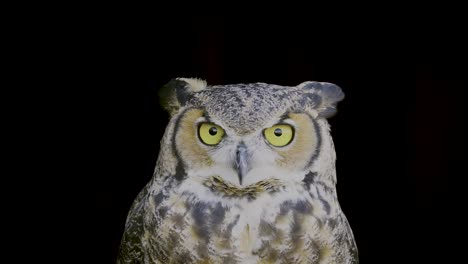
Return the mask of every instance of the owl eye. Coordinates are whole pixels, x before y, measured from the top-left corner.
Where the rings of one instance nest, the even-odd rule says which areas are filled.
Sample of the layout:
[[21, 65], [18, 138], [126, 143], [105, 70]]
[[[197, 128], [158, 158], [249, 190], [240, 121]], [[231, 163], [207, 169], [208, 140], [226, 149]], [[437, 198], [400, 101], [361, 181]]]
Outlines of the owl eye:
[[283, 124], [278, 124], [264, 130], [264, 136], [267, 141], [272, 145], [276, 147], [280, 147], [288, 145], [292, 140], [294, 136], [294, 130], [291, 125]]
[[212, 123], [202, 123], [199, 127], [198, 134], [199, 132], [199, 137], [202, 142], [208, 145], [216, 145], [221, 141], [223, 137], [225, 132], [224, 131], [221, 127]]

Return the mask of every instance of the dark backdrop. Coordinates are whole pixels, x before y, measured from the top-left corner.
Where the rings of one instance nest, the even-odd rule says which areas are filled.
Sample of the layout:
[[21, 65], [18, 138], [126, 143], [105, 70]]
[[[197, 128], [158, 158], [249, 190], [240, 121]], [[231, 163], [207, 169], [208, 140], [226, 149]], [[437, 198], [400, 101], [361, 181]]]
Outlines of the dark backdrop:
[[461, 244], [452, 240], [466, 230], [456, 201], [461, 201], [463, 193], [456, 191], [463, 177], [464, 137], [466, 70], [466, 49], [457, 18], [451, 18], [442, 23], [436, 19], [415, 20], [415, 24], [396, 23], [394, 18], [376, 20], [379, 16], [360, 22], [351, 19], [332, 23], [326, 19], [316, 19], [312, 12], [295, 16], [241, 15], [227, 17], [204, 14], [172, 18], [152, 16], [141, 26], [134, 26], [128, 17], [124, 22], [102, 21], [80, 25], [85, 17], [69, 26], [58, 26], [45, 52], [54, 56], [46, 60], [53, 66], [48, 72], [57, 88], [49, 97], [53, 103], [43, 105], [47, 117], [37, 125], [54, 128], [41, 142], [55, 154], [50, 162], [58, 176], [48, 183], [63, 196], [51, 198], [53, 211], [60, 215], [51, 224], [60, 231], [54, 238], [58, 247], [72, 258], [87, 263], [112, 263], [115, 259], [128, 210], [136, 195], [151, 178], [159, 149], [159, 144], [169, 116], [161, 110], [157, 102], [157, 90], [173, 77], [199, 77], [207, 80], [209, 84], [260, 82], [284, 85], [295, 85], [308, 80], [332, 82], [341, 86], [347, 97], [339, 106], [338, 114], [330, 120], [337, 153], [338, 192], [340, 201], [354, 232], [362, 263], [449, 263], [460, 252]]

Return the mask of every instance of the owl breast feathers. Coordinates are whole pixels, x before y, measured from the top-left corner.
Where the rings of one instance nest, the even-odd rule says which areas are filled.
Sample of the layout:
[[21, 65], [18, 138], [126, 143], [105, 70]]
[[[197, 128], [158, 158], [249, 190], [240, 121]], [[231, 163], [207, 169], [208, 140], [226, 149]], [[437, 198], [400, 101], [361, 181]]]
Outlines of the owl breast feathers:
[[171, 117], [162, 141], [154, 176], [137, 197], [128, 215], [117, 263], [357, 263], [357, 250], [351, 229], [338, 203], [336, 191], [335, 153], [327, 119], [336, 113], [336, 104], [345, 97], [339, 86], [329, 83], [305, 82], [297, 86], [289, 87], [261, 83], [215, 86], [208, 86], [203, 80], [179, 78], [171, 81], [160, 90], [161, 105], [168, 111]]

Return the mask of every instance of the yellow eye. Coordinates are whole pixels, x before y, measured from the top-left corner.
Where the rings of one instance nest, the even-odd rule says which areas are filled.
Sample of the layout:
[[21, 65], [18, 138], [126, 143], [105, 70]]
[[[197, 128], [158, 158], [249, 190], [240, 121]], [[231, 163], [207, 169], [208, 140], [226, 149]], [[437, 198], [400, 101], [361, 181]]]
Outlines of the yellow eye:
[[221, 141], [223, 137], [225, 132], [224, 131], [221, 127], [212, 123], [202, 123], [199, 127], [199, 136], [202, 142], [208, 145], [216, 145]]
[[280, 147], [288, 145], [292, 140], [294, 136], [294, 132], [293, 128], [289, 125], [283, 124], [278, 124], [264, 130], [264, 135], [267, 141], [272, 145], [278, 147]]

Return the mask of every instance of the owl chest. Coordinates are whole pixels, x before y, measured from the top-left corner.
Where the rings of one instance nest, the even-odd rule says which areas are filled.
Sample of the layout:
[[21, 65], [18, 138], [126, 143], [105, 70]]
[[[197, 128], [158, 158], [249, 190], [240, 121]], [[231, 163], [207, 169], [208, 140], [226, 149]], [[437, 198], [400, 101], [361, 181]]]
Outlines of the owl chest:
[[327, 246], [320, 242], [327, 232], [323, 227], [323, 217], [318, 214], [318, 210], [313, 210], [314, 206], [310, 201], [302, 200], [290, 201], [286, 200], [274, 202], [268, 199], [227, 204], [219, 202], [196, 201], [182, 197], [176, 198], [172, 197], [173, 203], [156, 208], [155, 225], [151, 227], [154, 233], [155, 249], [170, 259], [183, 258], [194, 261], [207, 260], [215, 262], [242, 263], [257, 263], [261, 260], [272, 260], [265, 263], [276, 263], [275, 259], [281, 258], [292, 261], [309, 258], [327, 251]]

